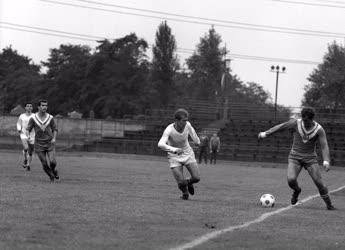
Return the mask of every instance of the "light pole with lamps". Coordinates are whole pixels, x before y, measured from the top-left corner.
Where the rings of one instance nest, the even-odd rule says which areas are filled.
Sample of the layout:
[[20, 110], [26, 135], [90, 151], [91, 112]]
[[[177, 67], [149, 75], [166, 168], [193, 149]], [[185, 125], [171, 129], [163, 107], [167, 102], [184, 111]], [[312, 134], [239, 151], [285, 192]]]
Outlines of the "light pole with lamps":
[[276, 81], [275, 98], [275, 104], [274, 119], [276, 122], [277, 108], [277, 99], [278, 87], [279, 73], [285, 73], [286, 68], [284, 65], [280, 70], [280, 66], [279, 65], [275, 66], [272, 65], [271, 68], [271, 72], [275, 72], [276, 74]]

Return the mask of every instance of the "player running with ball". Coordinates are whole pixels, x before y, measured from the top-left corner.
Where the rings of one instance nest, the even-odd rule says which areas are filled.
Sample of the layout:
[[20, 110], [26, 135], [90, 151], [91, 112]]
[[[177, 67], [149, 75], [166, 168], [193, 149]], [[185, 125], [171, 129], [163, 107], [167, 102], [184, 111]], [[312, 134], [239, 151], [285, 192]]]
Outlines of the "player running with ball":
[[[168, 152], [168, 161], [174, 177], [178, 185], [178, 187], [182, 192], [181, 198], [188, 201], [189, 194], [194, 195], [194, 189], [193, 184], [200, 181], [200, 175], [198, 166], [196, 161], [194, 152], [190, 145], [188, 141], [188, 137], [190, 136], [196, 145], [200, 144], [200, 140], [191, 124], [188, 121], [189, 113], [184, 109], [179, 109], [174, 113], [175, 122], [167, 126], [157, 146], [163, 150]], [[191, 177], [189, 179], [185, 179], [183, 172], [183, 166], [189, 171]]]
[[323, 166], [326, 172], [330, 170], [330, 160], [329, 149], [325, 132], [321, 125], [314, 121], [315, 112], [313, 108], [306, 107], [301, 110], [302, 119], [293, 119], [284, 123], [279, 124], [264, 132], [259, 133], [258, 138], [262, 139], [279, 131], [286, 129], [293, 129], [293, 143], [288, 159], [287, 179], [289, 187], [294, 190], [291, 200], [291, 204], [294, 205], [297, 203], [299, 194], [302, 192], [297, 181], [297, 178], [302, 168], [306, 169], [317, 187], [321, 197], [326, 204], [328, 210], [335, 210], [328, 193], [328, 189], [323, 183], [317, 159], [316, 148], [316, 143], [318, 142], [321, 148], [323, 159]]

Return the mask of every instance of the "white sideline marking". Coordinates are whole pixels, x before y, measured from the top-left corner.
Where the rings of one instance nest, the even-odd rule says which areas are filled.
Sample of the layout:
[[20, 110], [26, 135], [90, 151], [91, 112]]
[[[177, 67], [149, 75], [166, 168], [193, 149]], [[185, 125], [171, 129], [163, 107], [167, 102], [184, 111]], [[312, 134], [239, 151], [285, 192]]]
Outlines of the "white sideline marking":
[[[239, 225], [231, 226], [227, 228], [211, 232], [199, 237], [194, 240], [193, 240], [188, 243], [169, 249], [172, 250], [179, 250], [190, 249], [195, 247], [206, 242], [223, 234], [229, 232], [239, 229], [245, 228], [253, 224], [258, 223], [259, 223], [272, 216], [283, 212], [289, 210], [295, 206], [302, 204], [308, 201], [320, 196], [319, 194], [315, 194], [317, 195], [312, 195], [307, 197], [299, 202], [295, 205], [290, 205], [286, 207], [281, 208], [274, 211], [262, 214], [261, 216], [256, 219], [244, 223]], [[331, 191], [328, 192], [331, 193], [337, 192], [345, 188], [345, 185]]]

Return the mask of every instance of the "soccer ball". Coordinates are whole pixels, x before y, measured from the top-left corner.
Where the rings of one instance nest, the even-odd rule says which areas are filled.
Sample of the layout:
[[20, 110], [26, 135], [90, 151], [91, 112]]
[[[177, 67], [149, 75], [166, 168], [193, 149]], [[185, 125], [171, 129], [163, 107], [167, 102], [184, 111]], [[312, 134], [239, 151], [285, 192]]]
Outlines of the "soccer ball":
[[262, 207], [274, 207], [275, 203], [275, 197], [273, 195], [269, 194], [263, 194], [260, 199], [260, 203]]

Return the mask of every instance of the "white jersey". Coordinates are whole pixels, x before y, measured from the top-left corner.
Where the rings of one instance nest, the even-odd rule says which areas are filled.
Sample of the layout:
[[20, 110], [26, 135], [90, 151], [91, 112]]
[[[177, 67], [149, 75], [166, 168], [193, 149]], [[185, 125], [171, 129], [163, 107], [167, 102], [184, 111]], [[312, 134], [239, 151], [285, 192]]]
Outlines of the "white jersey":
[[20, 115], [17, 122], [17, 130], [18, 132], [19, 130], [21, 139], [29, 139], [32, 144], [34, 141], [35, 136], [35, 132], [33, 129], [29, 134], [27, 130], [27, 129], [29, 121], [33, 115], [34, 114], [27, 115], [29, 114], [24, 113]]
[[188, 139], [189, 135], [196, 144], [200, 144], [200, 140], [190, 122], [187, 122], [185, 127], [184, 129], [181, 133], [177, 131], [174, 127], [174, 123], [168, 125], [163, 134], [158, 144], [158, 148], [159, 147], [163, 150], [168, 152], [168, 155], [174, 155], [177, 149], [179, 148], [183, 150], [183, 154], [189, 154], [193, 151], [188, 141]]

